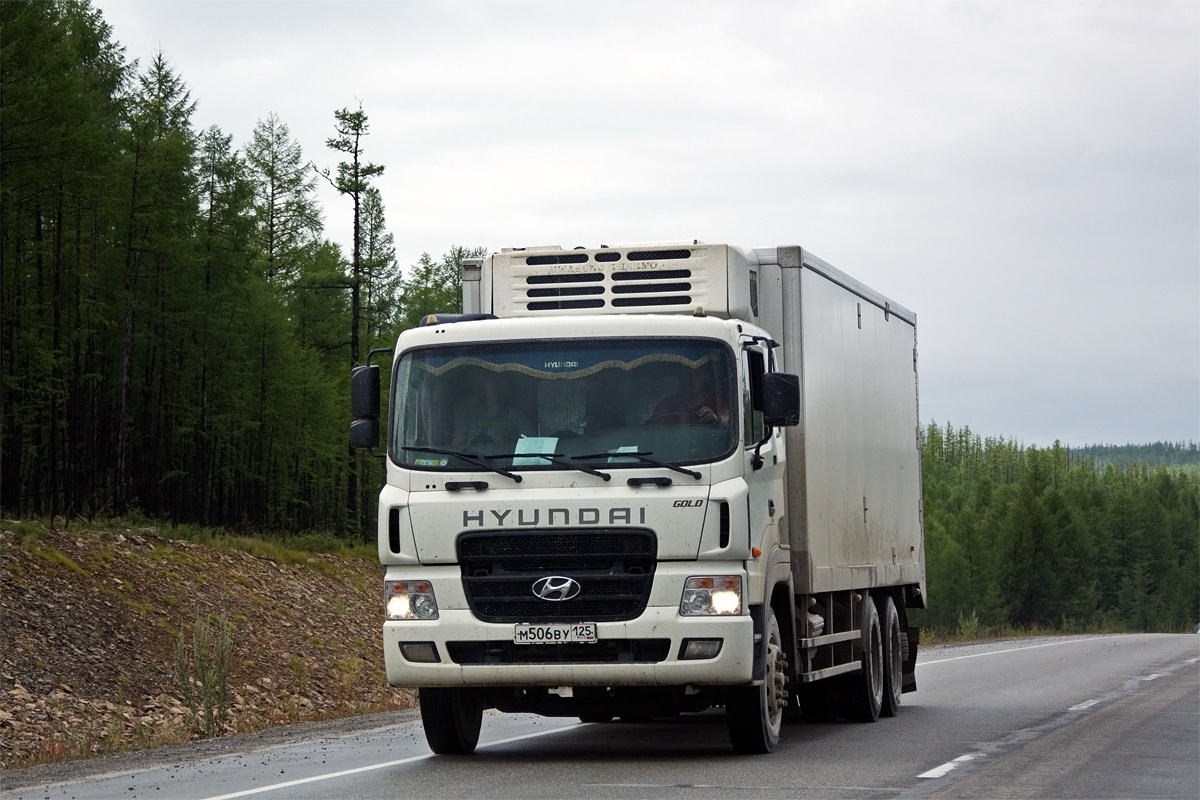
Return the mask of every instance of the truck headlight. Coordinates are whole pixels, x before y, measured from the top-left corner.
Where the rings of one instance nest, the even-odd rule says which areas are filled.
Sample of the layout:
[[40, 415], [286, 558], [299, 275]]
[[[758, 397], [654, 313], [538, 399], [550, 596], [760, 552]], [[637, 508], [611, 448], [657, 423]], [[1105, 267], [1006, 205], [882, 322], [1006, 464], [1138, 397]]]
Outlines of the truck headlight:
[[387, 620], [431, 620], [439, 618], [438, 608], [432, 585], [429, 581], [385, 581], [385, 612]]
[[741, 576], [697, 576], [686, 579], [680, 606], [680, 615], [687, 616], [740, 615], [742, 610]]

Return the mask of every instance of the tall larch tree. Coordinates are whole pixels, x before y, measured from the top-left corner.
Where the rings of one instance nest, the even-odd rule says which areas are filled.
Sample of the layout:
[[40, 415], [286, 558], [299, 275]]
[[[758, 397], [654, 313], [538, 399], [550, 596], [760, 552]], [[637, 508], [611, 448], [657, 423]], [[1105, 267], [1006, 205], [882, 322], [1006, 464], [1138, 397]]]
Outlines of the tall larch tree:
[[230, 517], [228, 485], [219, 480], [222, 451], [231, 452], [253, 422], [238, 399], [248, 394], [245, 350], [250, 339], [236, 324], [236, 318], [246, 314], [246, 287], [259, 277], [252, 273], [252, 208], [253, 189], [245, 162], [232, 147], [232, 138], [213, 126], [201, 133], [198, 170], [201, 188], [200, 205], [201, 218], [196, 235], [199, 264], [194, 280], [198, 290], [187, 327], [190, 347], [186, 361], [188, 385], [179, 458], [169, 473], [175, 513], [208, 525]]
[[[369, 133], [368, 118], [360, 105], [357, 110], [342, 109], [335, 112], [335, 128], [337, 136], [326, 140], [327, 147], [344, 155], [348, 160], [339, 162], [335, 178], [326, 170], [321, 173], [340, 193], [351, 198], [353, 205], [353, 234], [350, 283], [350, 325], [349, 358], [351, 366], [360, 364], [361, 300], [363, 279], [362, 244], [363, 201], [371, 179], [383, 173], [385, 167], [365, 161], [362, 141]], [[347, 490], [347, 505], [350, 518], [356, 522], [365, 535], [365, 514], [359, 514], [358, 492], [359, 454], [348, 446], [349, 468]]]
[[401, 279], [395, 255], [394, 237], [387, 229], [385, 211], [381, 196], [377, 188], [368, 186], [363, 199], [363, 215], [361, 265], [363, 288], [363, 320], [368, 347], [387, 346], [384, 342], [396, 334], [395, 325], [399, 315], [399, 294]]
[[357, 110], [341, 109], [335, 113], [335, 129], [338, 135], [327, 140], [326, 144], [329, 148], [345, 155], [349, 160], [338, 163], [336, 178], [327, 170], [321, 173], [340, 193], [351, 198], [353, 205], [353, 232], [350, 291], [351, 295], [350, 344], [350, 362], [352, 366], [359, 363], [362, 273], [362, 231], [364, 198], [372, 179], [383, 173], [385, 167], [364, 160], [363, 140], [369, 133], [369, 121], [361, 106]]
[[[143, 446], [145, 456], [154, 452], [151, 447], [165, 431], [166, 415], [150, 415], [151, 426], [137, 430], [143, 439], [133, 443], [134, 423], [142, 415], [133, 413], [164, 401], [170, 391], [168, 366], [171, 338], [169, 306], [182, 300], [167, 290], [172, 278], [195, 267], [189, 262], [198, 212], [198, 190], [195, 173], [196, 139], [190, 120], [197, 106], [183, 82], [159, 52], [141, 76], [132, 99], [125, 189], [128, 202], [124, 233], [125, 248], [122, 281], [124, 306], [120, 355], [115, 511], [125, 513], [133, 482], [140, 476], [145, 486], [156, 486], [155, 470], [161, 466], [158, 459], [138, 459], [139, 475], [133, 475], [131, 457], [134, 447]], [[144, 332], [138, 336], [139, 309]], [[133, 397], [136, 380], [141, 396]], [[134, 375], [135, 357], [141, 376]]]
[[245, 153], [254, 187], [255, 242], [258, 252], [263, 276], [270, 282], [286, 288], [293, 288], [301, 271], [301, 264], [313, 258], [313, 249], [319, 240], [323, 225], [321, 212], [315, 197], [316, 178], [304, 159], [300, 145], [292, 139], [287, 125], [273, 112], [257, 123]]

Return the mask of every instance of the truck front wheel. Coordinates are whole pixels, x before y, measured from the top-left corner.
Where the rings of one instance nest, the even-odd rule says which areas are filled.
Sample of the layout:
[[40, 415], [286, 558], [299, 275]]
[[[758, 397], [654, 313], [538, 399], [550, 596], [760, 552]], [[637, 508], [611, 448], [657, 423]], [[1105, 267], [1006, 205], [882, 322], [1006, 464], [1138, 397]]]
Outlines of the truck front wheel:
[[727, 722], [731, 743], [737, 753], [771, 753], [778, 745], [784, 710], [787, 705], [786, 677], [787, 673], [787, 659], [778, 622], [772, 609], [767, 605], [764, 610], [762, 645], [764, 662], [763, 679], [760, 685], [734, 688], [731, 692], [726, 709]]
[[466, 689], [440, 688], [420, 688], [419, 693], [419, 702], [422, 721], [428, 745], [434, 753], [448, 755], [473, 753], [478, 742], [483, 714], [483, 702], [477, 691]]

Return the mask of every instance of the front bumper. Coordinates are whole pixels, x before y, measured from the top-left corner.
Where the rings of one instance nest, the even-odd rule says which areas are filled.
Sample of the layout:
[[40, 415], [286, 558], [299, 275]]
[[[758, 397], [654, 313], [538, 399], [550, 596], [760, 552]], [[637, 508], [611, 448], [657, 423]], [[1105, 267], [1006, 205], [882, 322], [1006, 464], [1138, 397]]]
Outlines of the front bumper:
[[[419, 579], [433, 582], [440, 610], [439, 619], [430, 621], [385, 621], [383, 628], [384, 661], [389, 685], [405, 687], [517, 686], [521, 687], [737, 685], [747, 684], [752, 678], [754, 633], [751, 616], [680, 617], [679, 604], [684, 582], [690, 576], [713, 573], [713, 563], [659, 563], [648, 607], [635, 619], [622, 622], [597, 622], [598, 644], [528, 646], [513, 644], [514, 623], [482, 623], [470, 611], [463, 593], [461, 573], [457, 567], [389, 568], [388, 580]], [[682, 659], [683, 642], [688, 639], [720, 639], [722, 644], [716, 656], [705, 659]], [[436, 663], [408, 661], [401, 652], [402, 643], [432, 643], [440, 660]]]

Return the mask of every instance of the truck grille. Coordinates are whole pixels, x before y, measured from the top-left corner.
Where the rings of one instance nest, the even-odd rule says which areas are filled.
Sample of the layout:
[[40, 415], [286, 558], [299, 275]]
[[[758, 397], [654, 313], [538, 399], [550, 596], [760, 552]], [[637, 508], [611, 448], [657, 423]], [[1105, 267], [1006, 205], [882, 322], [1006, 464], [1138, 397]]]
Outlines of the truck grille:
[[[644, 530], [582, 530], [558, 529], [552, 531], [476, 532], [460, 535], [457, 544], [466, 597], [476, 618], [489, 622], [619, 621], [633, 619], [642, 613], [648, 601], [656, 560], [656, 540], [652, 532]], [[576, 597], [558, 602], [544, 600], [532, 593], [534, 581], [551, 575], [574, 579], [582, 589]]]

